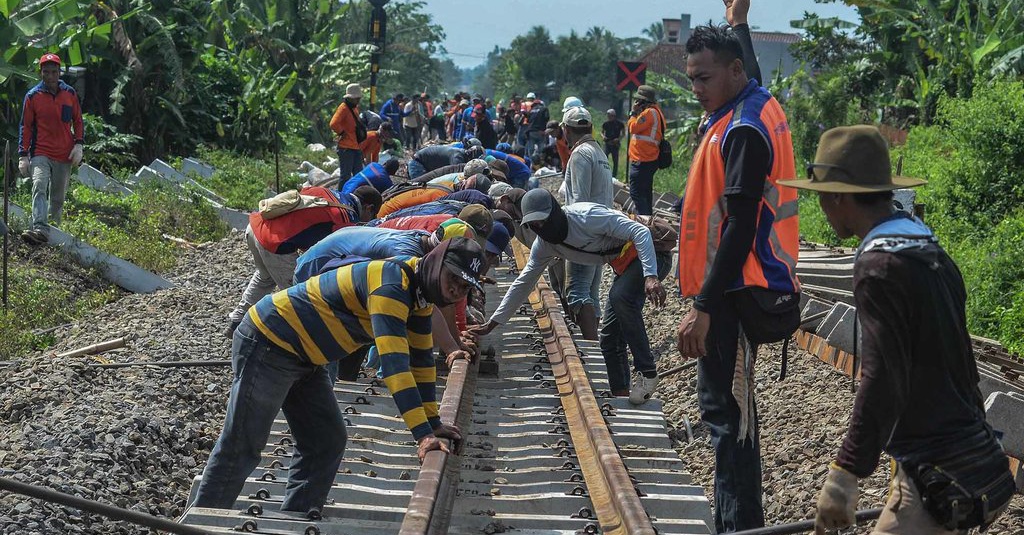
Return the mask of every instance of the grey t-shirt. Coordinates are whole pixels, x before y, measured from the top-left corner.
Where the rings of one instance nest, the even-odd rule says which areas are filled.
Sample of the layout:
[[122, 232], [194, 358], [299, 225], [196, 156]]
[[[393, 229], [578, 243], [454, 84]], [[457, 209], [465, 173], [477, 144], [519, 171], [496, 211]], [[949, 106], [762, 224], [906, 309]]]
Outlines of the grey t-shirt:
[[565, 173], [566, 197], [566, 204], [571, 205], [580, 202], [592, 202], [612, 209], [614, 195], [611, 170], [606, 156], [603, 151], [590, 135], [586, 135], [574, 148], [569, 158]]

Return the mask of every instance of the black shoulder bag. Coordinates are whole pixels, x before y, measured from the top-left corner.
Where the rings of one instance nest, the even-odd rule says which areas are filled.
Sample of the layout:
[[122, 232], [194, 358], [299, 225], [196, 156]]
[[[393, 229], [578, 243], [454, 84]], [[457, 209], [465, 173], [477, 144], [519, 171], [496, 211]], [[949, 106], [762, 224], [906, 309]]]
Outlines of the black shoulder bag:
[[355, 133], [356, 141], [360, 144], [364, 142], [367, 137], [367, 131], [366, 127], [360, 119], [354, 112], [353, 108], [346, 105], [349, 111], [353, 118], [355, 125]]
[[661, 140], [659, 144], [658, 163], [658, 169], [665, 169], [671, 166], [673, 162], [672, 146], [665, 138], [665, 119], [664, 115], [657, 112], [661, 120]]

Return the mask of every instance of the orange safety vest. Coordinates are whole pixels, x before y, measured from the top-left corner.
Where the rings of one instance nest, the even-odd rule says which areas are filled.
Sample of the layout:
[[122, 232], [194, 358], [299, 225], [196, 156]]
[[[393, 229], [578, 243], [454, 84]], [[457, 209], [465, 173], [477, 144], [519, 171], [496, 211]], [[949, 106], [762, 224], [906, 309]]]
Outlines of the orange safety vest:
[[769, 142], [770, 166], [757, 216], [755, 240], [742, 268], [741, 278], [730, 289], [752, 286], [787, 292], [798, 292], [800, 287], [795, 270], [799, 249], [798, 197], [796, 189], [777, 186], [777, 180], [796, 177], [791, 134], [786, 117], [780, 105], [767, 90], [751, 82], [734, 101], [733, 105], [724, 107], [709, 118], [709, 126], [695, 154], [686, 185], [680, 232], [678, 277], [680, 290], [684, 297], [691, 297], [699, 294], [716, 256], [727, 216], [725, 195], [725, 159], [723, 154], [726, 138], [732, 129], [741, 126], [756, 128]]
[[630, 160], [636, 162], [650, 162], [658, 159], [660, 142], [662, 138], [662, 132], [664, 117], [659, 107], [655, 105], [648, 108], [635, 117], [629, 119], [628, 128], [631, 135], [628, 147], [628, 155]]

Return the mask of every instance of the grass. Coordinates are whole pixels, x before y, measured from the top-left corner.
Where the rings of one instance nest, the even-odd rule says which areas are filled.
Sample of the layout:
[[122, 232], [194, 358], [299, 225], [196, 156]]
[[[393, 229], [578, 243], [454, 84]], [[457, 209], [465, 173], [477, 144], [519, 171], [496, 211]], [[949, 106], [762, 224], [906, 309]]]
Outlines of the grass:
[[[70, 189], [64, 208], [64, 220], [60, 226], [62, 230], [104, 251], [156, 272], [166, 271], [176, 265], [181, 249], [162, 235], [167, 234], [193, 242], [202, 242], [222, 239], [229, 230], [210, 205], [193, 193], [183, 199], [170, 187], [150, 181], [135, 187], [134, 195], [126, 196], [97, 192], [82, 185], [75, 185]], [[32, 350], [44, 349], [54, 342], [53, 334], [37, 334], [33, 332], [77, 320], [89, 310], [115, 299], [119, 292], [112, 286], [92, 283], [100, 279], [98, 273], [70, 265], [70, 260], [57, 250], [28, 250], [27, 257], [13, 256], [9, 274], [9, 308], [0, 314], [0, 360], [16, 358]], [[27, 209], [30, 205], [30, 186], [23, 184], [15, 192], [11, 201]], [[27, 227], [25, 220], [11, 220], [12, 231], [17, 233]]]
[[[230, 151], [208, 147], [199, 147], [198, 156], [200, 160], [212, 166], [217, 170], [210, 178], [193, 177], [199, 182], [224, 197], [228, 207], [249, 211], [255, 209], [259, 201], [267, 196], [267, 190], [271, 189], [283, 191], [296, 188], [301, 180], [294, 171], [302, 161], [308, 161], [319, 167], [326, 159], [336, 157], [333, 151], [314, 152], [307, 150], [305, 142], [297, 138], [293, 138], [286, 141], [279, 158], [278, 166], [274, 164], [273, 155], [269, 155], [269, 161], [239, 155]], [[280, 172], [280, 188], [277, 187], [278, 175], [278, 167]]]
[[16, 358], [30, 351], [44, 349], [56, 342], [54, 333], [38, 334], [34, 332], [75, 320], [89, 311], [117, 298], [117, 290], [110, 288], [99, 290], [89, 290], [76, 296], [68, 286], [46, 278], [39, 268], [28, 266], [11, 265], [8, 276], [9, 301], [7, 310], [0, 312], [0, 361]]

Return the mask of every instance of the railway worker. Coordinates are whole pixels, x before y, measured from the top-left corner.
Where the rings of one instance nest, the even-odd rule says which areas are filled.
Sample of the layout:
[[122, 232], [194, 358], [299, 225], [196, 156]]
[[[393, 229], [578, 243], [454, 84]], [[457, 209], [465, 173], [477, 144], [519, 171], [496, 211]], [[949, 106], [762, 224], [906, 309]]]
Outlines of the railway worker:
[[392, 98], [387, 100], [382, 106], [380, 110], [380, 117], [391, 124], [392, 132], [403, 144], [407, 144], [403, 136], [402, 118], [405, 117], [404, 106], [407, 100], [403, 93], [396, 93]]
[[619, 151], [621, 144], [621, 139], [626, 127], [624, 123], [617, 118], [617, 113], [613, 108], [606, 111], [607, 119], [602, 125], [602, 131], [601, 136], [604, 143], [604, 151], [607, 157], [610, 157], [612, 162], [612, 172], [613, 176], [617, 176], [619, 160]]
[[[479, 244], [483, 246], [493, 227], [493, 218], [490, 211], [482, 205], [476, 204], [468, 204], [454, 217], [468, 224], [476, 236]], [[442, 213], [441, 214], [408, 216], [390, 219], [381, 223], [377, 228], [387, 228], [401, 230], [422, 230], [428, 232], [433, 232], [443, 223], [449, 220], [454, 216]]]
[[[571, 148], [565, 171], [565, 205], [572, 205], [579, 202], [590, 202], [614, 209], [613, 199], [614, 195], [612, 174], [606, 157], [592, 135], [593, 123], [590, 113], [584, 106], [574, 106], [566, 110], [560, 125], [567, 143]], [[566, 269], [566, 302], [585, 339], [597, 341], [600, 298], [600, 288], [603, 269], [599, 265], [569, 262]]]
[[472, 116], [475, 128], [474, 134], [481, 142], [484, 148], [489, 149], [494, 149], [498, 142], [498, 135], [494, 128], [489, 112], [485, 110], [484, 106], [479, 104], [473, 109]]
[[278, 411], [283, 411], [295, 443], [282, 510], [304, 513], [323, 507], [339, 467], [347, 440], [343, 418], [325, 364], [348, 359], [357, 349], [374, 343], [380, 351], [385, 383], [417, 445], [420, 462], [430, 450], [448, 451], [441, 438], [461, 440], [459, 428], [441, 422], [438, 412], [431, 318], [434, 306], [445, 306], [466, 296], [470, 288], [479, 288], [480, 270], [484, 262], [482, 248], [470, 239], [454, 238], [443, 242], [422, 258], [408, 257], [355, 263], [328, 272], [266, 298], [251, 309], [235, 333], [232, 346], [233, 381], [224, 427], [206, 466], [194, 505], [198, 507], [232, 508], [247, 477], [258, 464]]
[[366, 165], [379, 161], [380, 152], [384, 145], [390, 144], [394, 136], [391, 123], [382, 121], [377, 130], [368, 131], [365, 140], [359, 145], [363, 156], [363, 164]]
[[559, 162], [558, 169], [564, 173], [571, 151], [569, 146], [565, 139], [560, 123], [557, 121], [549, 121], [546, 126], [545, 130], [545, 134], [552, 137], [554, 141], [553, 145], [557, 151]]
[[345, 194], [352, 193], [361, 186], [370, 185], [382, 193], [392, 186], [393, 182], [391, 178], [399, 169], [399, 161], [395, 159], [390, 159], [383, 164], [372, 162], [351, 178], [345, 182], [340, 191]]
[[779, 179], [793, 177], [794, 159], [790, 131], [783, 109], [752, 75], [755, 65], [745, 22], [749, 1], [728, 0], [726, 17], [733, 28], [709, 25], [696, 28], [687, 43], [687, 74], [708, 117], [701, 126], [702, 138], [691, 165], [682, 212], [678, 278], [682, 297], [694, 297], [694, 304], [680, 322], [676, 343], [683, 358], [698, 358], [698, 398], [702, 420], [708, 425], [715, 450], [715, 522], [718, 533], [751, 529], [764, 526], [761, 463], [753, 372], [757, 348], [739, 322], [740, 303], [759, 299], [782, 305], [796, 301], [799, 284], [795, 271], [799, 240], [796, 191], [776, 186]]
[[398, 190], [390, 194], [386, 194], [379, 216], [384, 217], [399, 210], [437, 200], [459, 192], [474, 189], [485, 195], [491, 185], [490, 181], [485, 174], [478, 174], [463, 178], [456, 177], [450, 186], [445, 184], [412, 184], [402, 187], [407, 189]]
[[381, 194], [372, 186], [362, 186], [349, 195], [321, 187], [311, 187], [300, 190], [302, 195], [315, 196], [325, 200], [326, 204], [293, 211], [271, 219], [266, 219], [260, 211], [251, 212], [245, 234], [247, 244], [256, 267], [236, 307], [229, 315], [229, 324], [223, 335], [230, 338], [250, 307], [265, 296], [277, 289], [285, 289], [292, 285], [293, 274], [300, 251], [308, 249], [336, 230], [370, 220], [375, 216], [381, 205]]
[[454, 108], [449, 121], [452, 140], [460, 140], [473, 132], [466, 130], [467, 123], [464, 120], [464, 114], [470, 107], [470, 102], [466, 98], [459, 101], [458, 106]]
[[1006, 457], [986, 420], [978, 373], [965, 320], [966, 289], [960, 271], [922, 221], [893, 207], [892, 189], [924, 185], [921, 179], [892, 176], [887, 143], [875, 127], [863, 125], [830, 129], [822, 135], [814, 162], [808, 165], [806, 179], [780, 181], [783, 185], [819, 192], [819, 204], [830, 225], [842, 240], [855, 235], [861, 239], [854, 262], [854, 297], [862, 333], [860, 352], [862, 378], [845, 438], [819, 495], [815, 527], [818, 534], [852, 525], [857, 501], [859, 479], [872, 475], [884, 450], [898, 463], [891, 480], [889, 497], [873, 533], [951, 534], [992, 523], [1008, 505], [1015, 488]]
[[638, 214], [649, 215], [653, 213], [653, 179], [658, 168], [659, 150], [660, 144], [664, 136], [665, 118], [657, 102], [655, 89], [648, 85], [641, 85], [637, 91], [628, 123], [628, 129], [631, 136], [628, 147], [628, 155], [630, 160], [629, 179], [629, 192]]
[[360, 131], [365, 135], [365, 130], [360, 130], [359, 111], [358, 107], [362, 97], [362, 90], [360, 84], [349, 84], [342, 103], [337, 108], [330, 122], [330, 127], [338, 137], [337, 148], [339, 171], [339, 183], [343, 183], [359, 170], [363, 161], [363, 155], [359, 145], [365, 140], [358, 137]]
[[501, 161], [508, 167], [505, 173], [506, 181], [514, 187], [521, 188], [525, 188], [528, 180], [532, 174], [529, 166], [520, 157], [495, 149], [489, 149], [485, 151], [487, 159], [494, 161]]
[[21, 176], [32, 179], [32, 215], [30, 227], [22, 233], [22, 239], [32, 245], [45, 244], [49, 238], [49, 223], [60, 224], [71, 168], [80, 164], [83, 158], [84, 130], [79, 100], [75, 90], [60, 79], [61, 60], [57, 54], [46, 53], [38, 61], [41, 81], [27, 92], [23, 104], [23, 112], [19, 129], [18, 149], [19, 153], [19, 171]]
[[[547, 266], [558, 258], [599, 266], [610, 263], [616, 273], [609, 294], [600, 336], [600, 346], [608, 371], [609, 386], [614, 396], [629, 396], [630, 403], [641, 404], [648, 400], [658, 383], [656, 365], [644, 324], [642, 313], [645, 296], [658, 306], [664, 305], [666, 294], [660, 281], [670, 270], [671, 259], [668, 253], [656, 253], [650, 229], [622, 213], [599, 204], [582, 202], [562, 207], [549, 191], [539, 188], [525, 194], [521, 201], [522, 225], [530, 228], [539, 237], [533, 243], [528, 261], [486, 324], [469, 331], [482, 336], [508, 320], [533, 289]], [[631, 381], [626, 347], [633, 353], [633, 376]]]
[[408, 162], [408, 177], [412, 180], [430, 171], [449, 165], [463, 164], [482, 155], [483, 151], [482, 147], [473, 146], [466, 148], [450, 145], [432, 145], [418, 150]]
[[[458, 219], [450, 218], [433, 232], [366, 227], [350, 227], [341, 229], [320, 241], [300, 256], [296, 265], [294, 277], [297, 284], [349, 261], [353, 258], [384, 259], [396, 256], [425, 256], [443, 241], [457, 237], [476, 240], [475, 234], [469, 225]], [[457, 342], [462, 332], [456, 328], [454, 307], [440, 307], [435, 312], [435, 339], [440, 349], [447, 354], [462, 349]], [[346, 368], [338, 368], [339, 364], [332, 363], [330, 373], [333, 379], [354, 380], [362, 363], [361, 359], [353, 358], [345, 361]]]

